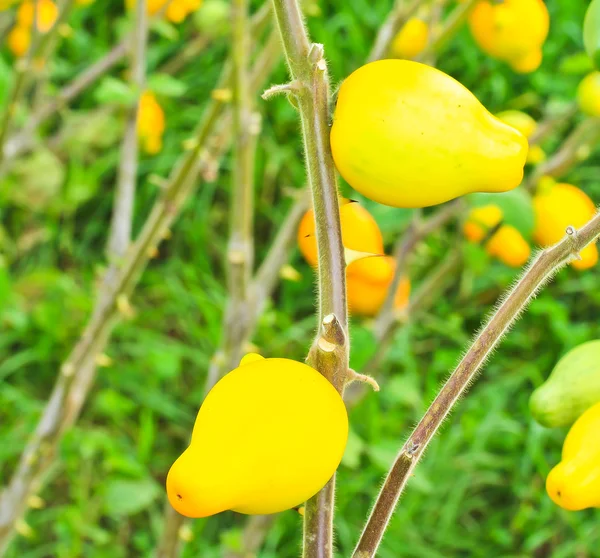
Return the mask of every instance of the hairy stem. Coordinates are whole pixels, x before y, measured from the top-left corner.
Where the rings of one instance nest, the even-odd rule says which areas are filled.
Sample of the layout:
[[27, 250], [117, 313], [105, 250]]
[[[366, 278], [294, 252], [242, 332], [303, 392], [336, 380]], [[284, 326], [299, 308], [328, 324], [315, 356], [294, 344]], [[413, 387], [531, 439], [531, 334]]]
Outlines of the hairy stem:
[[[310, 43], [297, 0], [273, 0], [273, 6], [292, 80], [296, 85], [294, 93], [299, 110], [303, 136], [304, 149], [316, 223], [316, 234], [319, 259], [318, 271], [319, 293], [319, 332], [306, 361], [321, 373], [342, 393], [348, 376], [348, 329], [346, 295], [344, 250], [342, 245], [336, 176], [329, 141], [329, 80], [322, 45]], [[303, 554], [305, 558], [326, 558], [333, 555], [333, 516], [335, 485], [335, 475], [320, 492], [306, 503], [304, 521]]]
[[450, 411], [474, 379], [477, 373], [511, 326], [536, 294], [559, 270], [575, 257], [587, 245], [597, 240], [600, 235], [600, 213], [598, 213], [579, 230], [569, 227], [565, 238], [559, 243], [541, 252], [529, 266], [515, 285], [504, 297], [494, 313], [480, 331], [462, 359], [441, 390], [401, 450], [390, 470], [375, 503], [353, 555], [354, 558], [369, 558], [375, 555], [396, 505], [413, 470], [431, 440]]

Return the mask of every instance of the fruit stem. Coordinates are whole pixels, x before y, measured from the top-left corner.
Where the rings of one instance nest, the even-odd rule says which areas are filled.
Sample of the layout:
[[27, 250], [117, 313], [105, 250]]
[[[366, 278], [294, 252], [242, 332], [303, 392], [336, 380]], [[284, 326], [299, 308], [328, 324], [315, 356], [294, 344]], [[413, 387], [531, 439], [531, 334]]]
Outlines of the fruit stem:
[[[327, 378], [341, 394], [347, 381], [349, 352], [345, 273], [346, 263], [342, 244], [337, 184], [329, 137], [329, 79], [322, 45], [310, 42], [297, 0], [272, 0], [277, 25], [279, 29], [292, 80], [297, 86], [292, 93], [296, 99], [302, 126], [304, 149], [316, 223], [316, 234], [319, 260], [318, 271], [319, 301], [319, 333], [308, 355], [307, 362]], [[333, 528], [335, 475], [325, 487], [306, 503], [304, 518], [303, 558], [330, 558], [333, 554]]]
[[526, 269], [514, 287], [505, 294], [494, 313], [480, 331], [455, 370], [443, 386], [435, 399], [403, 447], [388, 473], [383, 486], [376, 500], [352, 558], [369, 558], [375, 555], [392, 514], [412, 472], [429, 443], [450, 411], [474, 379], [477, 373], [506, 333], [535, 295], [561, 268], [574, 259], [584, 247], [596, 241], [600, 235], [600, 213], [596, 215], [579, 230], [569, 226], [566, 237], [557, 244], [541, 252]]

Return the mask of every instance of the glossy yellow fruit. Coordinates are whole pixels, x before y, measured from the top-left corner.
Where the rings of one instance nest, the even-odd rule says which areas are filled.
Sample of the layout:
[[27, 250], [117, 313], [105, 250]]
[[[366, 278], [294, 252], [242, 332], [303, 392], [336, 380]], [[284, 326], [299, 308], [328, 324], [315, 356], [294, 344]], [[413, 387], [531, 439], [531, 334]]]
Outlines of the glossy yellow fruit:
[[[356, 251], [377, 254], [382, 254], [384, 250], [382, 235], [376, 221], [368, 211], [358, 203], [342, 200], [340, 207], [340, 219], [343, 245], [347, 248]], [[318, 262], [317, 245], [315, 223], [313, 209], [305, 213], [298, 228], [297, 241], [302, 254], [311, 267], [316, 267]], [[365, 264], [360, 264], [361, 259], [350, 264], [349, 268], [360, 267]], [[378, 258], [368, 259], [372, 262]]]
[[303, 363], [281, 358], [264, 359], [258, 355], [247, 355], [236, 369], [229, 373], [214, 386], [202, 404], [195, 423], [190, 445], [172, 466], [168, 474], [166, 484], [169, 501], [178, 512], [189, 517], [206, 517], [228, 509], [247, 514], [272, 514], [300, 505], [321, 489], [333, 475], [343, 455], [348, 435], [348, 418], [342, 398], [329, 382], [315, 370]]
[[414, 17], [409, 19], [396, 35], [393, 40], [390, 46], [391, 54], [395, 57], [400, 58], [413, 59], [423, 51], [428, 44], [429, 32], [429, 28], [426, 22], [418, 18]]
[[[486, 252], [510, 267], [521, 267], [529, 258], [531, 251], [530, 246], [517, 229], [511, 225], [503, 224], [497, 229], [485, 243]], [[463, 226], [463, 232], [466, 238], [472, 242], [482, 242], [490, 232], [501, 223], [503, 216], [501, 208], [495, 205], [487, 205], [472, 209], [467, 220]]]
[[[165, 11], [165, 17], [170, 21], [174, 23], [180, 23], [189, 15], [200, 8], [203, 0], [171, 0]], [[168, 0], [147, 0], [147, 11], [149, 15], [154, 15], [156, 14], [167, 5]], [[126, 0], [126, 5], [128, 9], [133, 9], [135, 5], [135, 0]]]
[[556, 504], [565, 509], [575, 511], [591, 508], [600, 508], [600, 403], [597, 403], [582, 414], [572, 426], [564, 442], [562, 453], [562, 461], [549, 473], [546, 483], [547, 493]]
[[[574, 185], [559, 183], [542, 190], [533, 197], [536, 225], [533, 234], [534, 240], [542, 246], [549, 246], [558, 242], [565, 236], [567, 227], [572, 226], [579, 228], [595, 215], [596, 209], [592, 200], [581, 190]], [[593, 243], [580, 252], [581, 260], [574, 260], [571, 265], [577, 269], [586, 269], [595, 265], [598, 260], [598, 249]]]
[[467, 219], [463, 226], [463, 232], [466, 238], [472, 242], [481, 242], [493, 228], [499, 224], [503, 217], [503, 213], [500, 207], [491, 204], [486, 206], [476, 207], [471, 210]]
[[331, 145], [334, 161], [339, 172], [352, 187], [370, 199], [394, 207], [424, 207], [438, 204], [471, 192], [503, 192], [513, 189], [521, 183], [527, 151], [527, 141], [525, 137], [490, 114], [468, 90], [448, 75], [427, 65], [405, 60], [382, 60], [360, 67], [344, 81], [339, 91], [331, 132]]
[[[48, 32], [54, 24], [58, 16], [58, 6], [51, 0], [37, 0], [37, 28], [42, 33]], [[16, 17], [18, 26], [26, 28], [32, 28], [35, 10], [34, 2], [31, 0], [24, 0], [17, 11]]]
[[542, 47], [549, 32], [549, 17], [547, 9], [542, 0], [504, 0], [500, 2], [493, 0], [482, 0], [476, 4], [469, 16], [469, 24], [473, 37], [483, 51], [491, 56], [509, 63], [515, 71], [524, 73], [534, 71], [540, 65], [542, 58]]
[[486, 250], [491, 256], [495, 257], [507, 266], [514, 267], [520, 267], [524, 265], [530, 257], [531, 251], [530, 246], [517, 229], [510, 225], [502, 225], [486, 244]]
[[577, 100], [581, 111], [590, 116], [596, 117], [600, 116], [600, 71], [594, 71], [585, 76], [580, 83], [577, 90]]
[[7, 45], [13, 54], [18, 57], [25, 55], [29, 48], [31, 40], [31, 33], [29, 28], [16, 25], [9, 33], [7, 37]]
[[[371, 317], [377, 315], [386, 297], [394, 276], [395, 268], [395, 262], [393, 258], [388, 256], [368, 258], [355, 263], [362, 263], [364, 267], [359, 270], [348, 268], [347, 277], [347, 300], [350, 313], [355, 316]], [[409, 299], [411, 285], [407, 277], [402, 277], [395, 294], [394, 309], [399, 310], [407, 306]]]
[[162, 149], [162, 138], [165, 128], [165, 116], [162, 108], [152, 93], [147, 91], [141, 95], [139, 105], [138, 112], [137, 131], [144, 151], [150, 154], [156, 154]]
[[531, 116], [521, 111], [515, 110], [508, 110], [496, 114], [496, 117], [505, 123], [521, 132], [526, 138], [530, 138], [537, 128], [537, 123]]

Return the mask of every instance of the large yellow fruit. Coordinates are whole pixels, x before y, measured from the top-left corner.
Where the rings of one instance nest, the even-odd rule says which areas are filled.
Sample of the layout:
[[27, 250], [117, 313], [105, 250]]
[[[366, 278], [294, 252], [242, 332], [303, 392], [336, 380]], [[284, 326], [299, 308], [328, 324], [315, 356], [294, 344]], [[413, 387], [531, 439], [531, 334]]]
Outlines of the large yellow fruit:
[[[358, 203], [342, 200], [340, 207], [340, 217], [342, 240], [344, 247], [355, 251], [377, 254], [382, 254], [384, 250], [382, 235], [376, 221], [368, 211]], [[305, 213], [298, 228], [297, 239], [300, 250], [307, 262], [313, 267], [317, 266], [318, 260], [315, 219], [313, 209]], [[361, 260], [351, 263], [349, 267], [360, 267]]]
[[342, 458], [348, 436], [348, 418], [342, 398], [331, 384], [315, 370], [303, 363], [281, 358], [264, 359], [258, 355], [247, 355], [236, 369], [230, 372], [215, 385], [202, 404], [195, 423], [190, 445], [176, 461], [168, 473], [166, 484], [169, 501], [178, 512], [189, 517], [205, 517], [227, 510], [248, 514], [271, 514], [297, 506], [311, 497], [322, 488], [333, 475]]
[[472, 11], [469, 17], [469, 24], [473, 37], [483, 51], [491, 56], [507, 62], [512, 66], [515, 71], [524, 73], [534, 71], [540, 65], [542, 58], [542, 47], [549, 32], [549, 17], [547, 9], [542, 0], [504, 0], [500, 2], [493, 0], [480, 0]]
[[552, 469], [547, 478], [546, 485], [547, 493], [556, 504], [567, 510], [576, 511], [588, 508], [600, 508], [600, 403], [597, 403], [582, 414], [572, 426], [564, 442], [562, 453], [562, 461]]
[[413, 17], [408, 20], [405, 25], [401, 28], [392, 41], [390, 48], [391, 54], [395, 57], [400, 58], [413, 59], [424, 50], [428, 42], [429, 32], [429, 28], [426, 22], [419, 18]]
[[[367, 258], [356, 262], [349, 267], [347, 273], [347, 298], [349, 311], [352, 315], [370, 317], [377, 315], [386, 297], [395, 273], [395, 262], [394, 258], [387, 256]], [[398, 310], [405, 308], [408, 304], [411, 286], [408, 278], [403, 277], [400, 282], [396, 291], [394, 301], [394, 308]], [[361, 268], [352, 267], [359, 263], [363, 264]]]
[[580, 83], [577, 90], [577, 100], [580, 108], [585, 114], [596, 117], [600, 116], [600, 71], [594, 71], [585, 76]]
[[339, 92], [331, 132], [331, 144], [334, 161], [340, 173], [349, 184], [368, 198], [387, 205], [399, 207], [424, 207], [438, 204], [471, 192], [503, 192], [513, 189], [521, 183], [527, 151], [527, 140], [521, 133], [503, 123], [488, 112], [472, 93], [451, 77], [436, 69], [420, 63], [404, 60], [382, 60], [365, 65], [354, 72], [343, 82]]
[[[532, 117], [525, 113], [517, 110], [508, 110], [497, 114], [495, 116], [505, 123], [520, 131], [528, 140], [532, 136], [537, 128], [537, 123]], [[527, 157], [527, 164], [538, 164], [546, 158], [546, 155], [542, 148], [538, 145], [530, 145]]]
[[[594, 203], [582, 190], [571, 184], [560, 183], [548, 187], [536, 194], [533, 199], [536, 225], [532, 236], [536, 242], [545, 247], [557, 243], [565, 236], [567, 227], [572, 226], [579, 228], [595, 215], [596, 211]], [[571, 262], [576, 269], [586, 269], [595, 265], [598, 260], [598, 251], [595, 244], [591, 244], [580, 252], [581, 259]]]

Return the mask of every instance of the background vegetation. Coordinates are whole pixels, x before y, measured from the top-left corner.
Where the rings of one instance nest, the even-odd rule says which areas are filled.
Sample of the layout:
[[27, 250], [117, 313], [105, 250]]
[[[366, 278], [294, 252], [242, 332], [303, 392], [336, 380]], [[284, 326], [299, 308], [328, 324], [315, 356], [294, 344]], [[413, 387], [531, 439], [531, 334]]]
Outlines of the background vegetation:
[[[118, 326], [82, 417], [65, 438], [47, 484], [6, 556], [24, 558], [87, 556], [91, 558], [152, 555], [162, 527], [165, 472], [184, 447], [202, 397], [207, 368], [219, 342], [226, 293], [223, 264], [226, 246], [230, 160], [225, 156], [217, 180], [203, 184], [190, 200], [144, 275], [132, 301], [136, 315]], [[560, 355], [580, 342], [600, 337], [599, 267], [583, 273], [567, 268], [532, 304], [434, 442], [412, 480], [380, 549], [380, 557], [595, 557], [600, 547], [599, 510], [571, 513], [558, 509], [545, 494], [544, 478], [558, 459], [565, 431], [544, 429], [533, 422], [528, 411], [528, 395], [543, 381]], [[33, 151], [16, 162], [0, 181], [0, 484], [7, 482], [51, 390], [60, 365], [76, 341], [92, 308], [95, 289], [106, 261], [104, 255], [125, 114], [119, 88], [126, 67], [120, 66], [45, 125]], [[338, 477], [336, 529], [339, 556], [349, 556], [382, 478], [401, 444], [501, 292], [518, 274], [465, 243], [454, 222], [419, 245], [409, 265], [415, 289], [451, 248], [460, 246], [466, 256], [447, 293], [397, 332], [392, 347], [377, 370], [362, 370], [377, 348], [367, 320], [353, 319], [351, 365], [380, 379], [381, 393], [368, 393], [350, 412], [352, 435]], [[550, 107], [573, 102], [578, 81], [589, 69], [582, 52], [581, 28], [587, 1], [548, 0], [552, 26], [540, 70], [523, 76], [481, 53], [464, 27], [440, 55], [437, 65], [470, 88], [492, 112], [519, 107], [539, 119]], [[156, 156], [141, 156], [133, 233], [138, 231], [168, 173], [203, 112], [226, 57], [229, 41], [226, 33], [219, 34], [179, 72], [169, 78], [157, 69], [199, 34], [194, 17], [175, 27], [164, 22], [154, 27], [149, 40], [148, 75], [167, 116], [163, 150]], [[302, 188], [305, 180], [296, 112], [283, 97], [267, 102], [256, 99], [264, 120], [258, 146], [255, 237], [259, 262], [292, 202], [288, 192]], [[333, 82], [338, 82], [364, 62], [377, 31], [392, 6], [392, 0], [309, 0], [305, 8], [313, 40], [324, 43]], [[303, 360], [315, 330], [313, 273], [294, 249], [289, 263], [300, 273], [296, 281], [282, 280], [260, 321], [253, 342], [262, 354]], [[60, 40], [43, 93], [51, 94], [114, 46], [128, 29], [122, 2], [109, 0], [74, 9], [68, 21], [71, 31]], [[245, 518], [230, 512], [205, 520], [195, 520], [182, 532], [187, 541], [183, 556], [217, 557], [241, 548]], [[279, 514], [259, 553], [262, 558], [298, 556], [301, 516], [294, 510]], [[364, 202], [380, 223], [389, 250], [408, 224], [411, 212]], [[600, 157], [596, 153], [564, 177], [600, 201]], [[16, 62], [5, 45], [0, 52], [0, 103], [6, 104]], [[269, 81], [283, 83], [287, 74], [281, 62]], [[548, 146], [559, 145], [564, 134], [550, 138]], [[344, 185], [344, 193], [357, 200], [361, 198]]]

